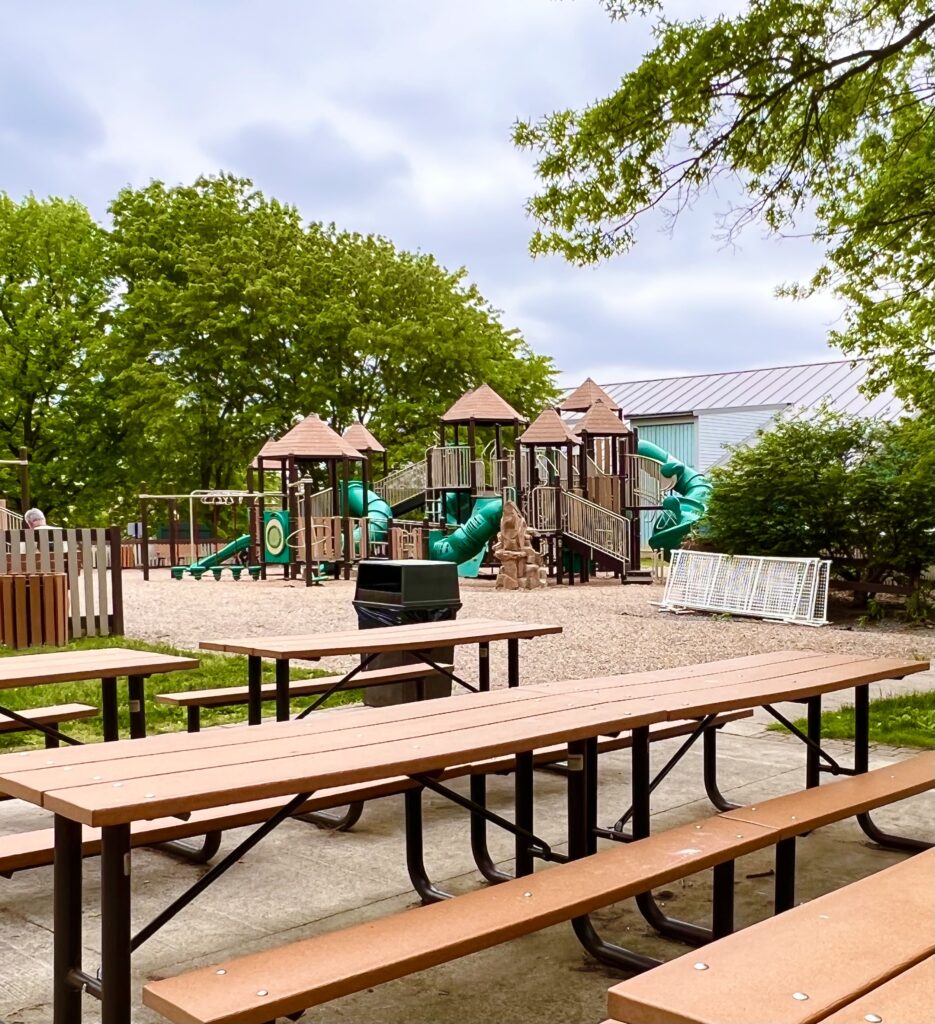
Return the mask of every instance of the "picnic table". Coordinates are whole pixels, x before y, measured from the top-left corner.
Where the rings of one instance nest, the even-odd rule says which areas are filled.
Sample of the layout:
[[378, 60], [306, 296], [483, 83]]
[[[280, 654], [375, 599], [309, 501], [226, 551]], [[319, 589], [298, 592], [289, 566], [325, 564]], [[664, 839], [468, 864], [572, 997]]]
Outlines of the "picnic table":
[[[518, 851], [556, 861], [547, 844], [533, 835], [531, 817], [532, 751], [556, 743], [568, 744], [569, 856], [587, 862], [596, 847], [596, 741], [599, 736], [627, 730], [633, 731], [633, 838], [648, 837], [650, 797], [656, 782], [648, 772], [648, 731], [651, 725], [697, 717], [700, 730], [711, 715], [793, 699], [820, 701], [821, 694], [852, 687], [864, 693], [870, 683], [923, 671], [928, 663], [911, 660], [789, 651], [684, 668], [515, 688], [434, 701], [272, 724], [262, 729], [222, 729], [160, 735], [141, 741], [0, 756], [0, 790], [50, 810], [55, 816], [54, 921], [54, 999], [56, 1024], [79, 1024], [83, 991], [102, 998], [102, 1024], [131, 1024], [131, 954], [318, 789], [406, 775], [463, 805], [464, 798], [433, 781], [436, 774], [451, 766], [512, 753], [516, 757], [517, 826], [512, 827]], [[270, 797], [289, 798], [274, 815], [136, 935], [131, 934], [130, 824]], [[102, 961], [100, 975], [82, 970], [82, 825], [101, 828], [101, 875]], [[798, 826], [744, 825], [728, 820], [714, 829], [678, 841], [677, 856], [666, 847], [667, 862], [704, 853], [706, 841], [738, 854], [795, 833]], [[449, 929], [486, 929], [469, 942], [451, 943], [456, 955], [522, 933], [516, 921], [504, 931], [497, 916], [537, 913], [531, 880], [521, 879], [531, 889], [512, 900], [505, 897], [479, 917], [447, 915]], [[539, 926], [574, 916], [578, 935], [594, 898], [570, 901], [566, 891], [562, 910], [538, 915]], [[275, 1015], [264, 1009], [265, 989], [249, 993], [261, 1006], [223, 1019], [266, 1021]], [[592, 871], [583, 879], [589, 886], [614, 889], [614, 871]], [[377, 976], [382, 980], [419, 968], [416, 959], [401, 959], [395, 974], [383, 964]], [[859, 738], [853, 773], [866, 773], [866, 741]], [[902, 792], [920, 792], [931, 781], [909, 781]], [[366, 954], [394, 957], [391, 941]], [[807, 738], [810, 759], [821, 744], [813, 729]], [[504, 820], [481, 808], [468, 807], [499, 824]], [[633, 847], [623, 843], [609, 853], [627, 854]], [[635, 890], [613, 890], [611, 902]], [[510, 883], [486, 890], [497, 897]], [[181, 986], [189, 997], [204, 987]], [[879, 795], [860, 805], [879, 806]], [[537, 874], [547, 884], [552, 870]], [[202, 1019], [180, 1013], [174, 1020]], [[414, 838], [407, 817], [407, 841]], [[655, 879], [677, 877], [660, 871]], [[415, 929], [424, 943], [425, 928]]]
[[[198, 668], [200, 663], [196, 659], [117, 647], [12, 656], [0, 659], [0, 690], [96, 679], [100, 680], [104, 739], [109, 742], [119, 740], [117, 680], [126, 676], [130, 716], [130, 734], [132, 738], [143, 738], [146, 732], [144, 680], [151, 675]], [[0, 714], [19, 720], [24, 716], [0, 705]], [[31, 726], [50, 735], [57, 731], [34, 721]]]
[[920, 1024], [935, 1019], [935, 850], [919, 855], [724, 938], [702, 950], [676, 959], [611, 988], [608, 998], [610, 1024], [744, 1024], [767, 1020], [772, 1024], [851, 1024]]
[[554, 624], [528, 623], [507, 620], [483, 619], [409, 624], [360, 630], [348, 630], [316, 634], [227, 638], [201, 641], [202, 649], [247, 656], [248, 662], [248, 722], [258, 725], [262, 714], [262, 658], [275, 659], [276, 719], [282, 722], [290, 717], [289, 674], [291, 659], [317, 661], [324, 657], [360, 655], [361, 662], [324, 692], [302, 714], [322, 705], [332, 693], [344, 688], [382, 653], [407, 653], [468, 690], [475, 690], [474, 686], [457, 676], [451, 668], [439, 664], [431, 653], [436, 648], [478, 644], [479, 651], [479, 691], [488, 691], [490, 686], [489, 650], [491, 642], [506, 641], [508, 687], [519, 685], [519, 640], [562, 632], [562, 627]]

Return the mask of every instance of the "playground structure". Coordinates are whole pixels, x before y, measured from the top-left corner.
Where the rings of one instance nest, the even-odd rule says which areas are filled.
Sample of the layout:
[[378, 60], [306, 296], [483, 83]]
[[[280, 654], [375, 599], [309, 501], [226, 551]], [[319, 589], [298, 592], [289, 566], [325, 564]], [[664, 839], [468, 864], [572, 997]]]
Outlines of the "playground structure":
[[[641, 517], [649, 513], [648, 548], [661, 553], [678, 547], [705, 511], [710, 486], [703, 476], [655, 445], [641, 441], [615, 402], [589, 378], [557, 408], [546, 408], [531, 425], [487, 384], [462, 395], [440, 418], [438, 439], [421, 460], [387, 472], [387, 450], [364, 424], [354, 423], [341, 436], [313, 412], [278, 438], [266, 441], [248, 470], [244, 491], [197, 491], [187, 495], [141, 495], [144, 573], [147, 577], [148, 502], [168, 501], [170, 517], [170, 556], [174, 576], [265, 579], [276, 573], [311, 584], [350, 575], [353, 565], [362, 558], [422, 558], [455, 562], [462, 577], [475, 577], [498, 564], [489, 550], [499, 531], [505, 502], [514, 501], [549, 574], [560, 582], [586, 582], [595, 572], [610, 572], [622, 582], [651, 582], [651, 573], [641, 568]], [[226, 505], [247, 510], [242, 532], [222, 546], [217, 539], [218, 509]], [[199, 505], [211, 506], [214, 537], [200, 542], [197, 518]], [[186, 544], [177, 515], [188, 504], [188, 565], [177, 562]]]

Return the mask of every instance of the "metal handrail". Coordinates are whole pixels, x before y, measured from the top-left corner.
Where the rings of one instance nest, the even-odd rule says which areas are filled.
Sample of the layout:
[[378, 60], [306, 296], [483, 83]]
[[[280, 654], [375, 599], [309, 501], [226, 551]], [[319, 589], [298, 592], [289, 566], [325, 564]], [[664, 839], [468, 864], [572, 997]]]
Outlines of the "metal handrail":
[[631, 505], [660, 505], [664, 496], [672, 490], [675, 480], [662, 474], [662, 465], [657, 461], [646, 456], [628, 455], [628, 490], [626, 504]]
[[426, 490], [427, 476], [426, 462], [424, 458], [419, 462], [411, 463], [393, 471], [375, 483], [373, 489], [378, 495], [392, 507], [412, 499]]
[[567, 535], [594, 549], [629, 563], [630, 558], [629, 549], [630, 527], [629, 520], [569, 491], [562, 491], [563, 530]]
[[561, 526], [560, 501], [560, 488], [555, 486], [539, 485], [529, 491], [526, 497], [524, 513], [530, 527], [534, 530], [541, 533], [558, 533]]
[[[469, 446], [452, 445], [450, 446], [436, 446], [428, 449], [427, 456], [430, 464], [432, 485], [434, 489], [462, 489], [470, 487], [471, 477], [471, 467], [473, 452]], [[479, 462], [480, 474], [484, 473]]]

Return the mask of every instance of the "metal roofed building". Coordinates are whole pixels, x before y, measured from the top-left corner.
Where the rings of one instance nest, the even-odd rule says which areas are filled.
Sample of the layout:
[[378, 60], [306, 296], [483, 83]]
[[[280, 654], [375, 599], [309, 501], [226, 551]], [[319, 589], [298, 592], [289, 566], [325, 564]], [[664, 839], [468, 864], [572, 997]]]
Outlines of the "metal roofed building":
[[897, 419], [904, 413], [903, 404], [889, 391], [869, 400], [859, 389], [867, 375], [866, 361], [845, 359], [818, 363], [607, 384], [602, 387], [621, 408], [628, 421], [639, 430], [640, 437], [667, 450], [702, 472], [727, 458], [726, 445], [742, 444], [782, 413], [804, 409], [816, 409], [823, 403], [834, 410], [866, 417]]

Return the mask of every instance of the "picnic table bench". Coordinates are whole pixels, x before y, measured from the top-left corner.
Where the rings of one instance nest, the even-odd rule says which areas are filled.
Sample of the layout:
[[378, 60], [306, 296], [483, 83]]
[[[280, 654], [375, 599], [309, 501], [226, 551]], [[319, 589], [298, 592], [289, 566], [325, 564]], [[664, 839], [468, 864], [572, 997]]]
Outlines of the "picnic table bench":
[[[925, 662], [784, 651], [774, 655], [679, 671], [545, 685], [268, 725], [265, 729], [224, 729], [158, 736], [138, 742], [0, 756], [0, 788], [55, 813], [55, 1024], [77, 1024], [84, 990], [102, 998], [103, 1024], [128, 1024], [131, 1018], [130, 965], [131, 953], [273, 829], [322, 789], [406, 777], [463, 805], [466, 799], [441, 785], [435, 776], [452, 766], [514, 755], [517, 815], [514, 824], [468, 802], [469, 810], [509, 829], [515, 837], [518, 879], [414, 910], [362, 928], [309, 940], [310, 947], [288, 946], [217, 967], [213, 976], [198, 972], [148, 985], [144, 999], [172, 1020], [262, 1024], [334, 996], [471, 952], [561, 920], [572, 920], [579, 938], [603, 961], [644, 968], [652, 962], [597, 938], [588, 913], [704, 868], [715, 868], [714, 927], [705, 936], [727, 934], [732, 928], [733, 860], [746, 852], [787, 842], [777, 864], [777, 909], [788, 905], [794, 893], [794, 837], [826, 821], [861, 813], [932, 786], [933, 754], [871, 773], [858, 764], [855, 776], [802, 793], [794, 814], [782, 827], [746, 817], [773, 811], [769, 802], [668, 831], [649, 835], [649, 727], [699, 716], [699, 736], [714, 713], [751, 708], [780, 699], [813, 699], [827, 692], [922, 671]], [[289, 801], [134, 937], [131, 933], [128, 861], [133, 823], [275, 797]], [[627, 841], [596, 854], [596, 752], [598, 737], [631, 730], [633, 833]], [[567, 864], [531, 828], [532, 751], [557, 743], [567, 744], [569, 805]], [[82, 970], [82, 825], [101, 829], [102, 974]], [[407, 838], [419, 841], [410, 812], [416, 803], [407, 797]], [[533, 857], [559, 863], [532, 876]]]
[[[0, 690], [96, 679], [100, 680], [104, 739], [110, 741], [119, 740], [117, 680], [123, 677], [127, 678], [131, 738], [140, 738], [146, 735], [144, 681], [151, 675], [198, 668], [198, 659], [115, 647], [12, 656], [0, 659]], [[56, 708], [42, 709], [46, 717], [34, 716], [30, 723], [22, 722], [27, 716], [3, 706], [0, 699], [0, 714], [27, 727], [37, 729], [53, 739], [65, 739], [53, 726]], [[71, 720], [67, 713], [75, 707], [71, 704], [60, 710], [66, 715], [57, 721]]]
[[928, 851], [713, 943], [700, 952], [685, 955], [609, 989], [608, 1009], [613, 1020], [630, 1024], [745, 1024], [767, 1020], [772, 1024], [857, 1024], [861, 1022], [892, 1024], [921, 1024], [935, 1019], [935, 851]]

